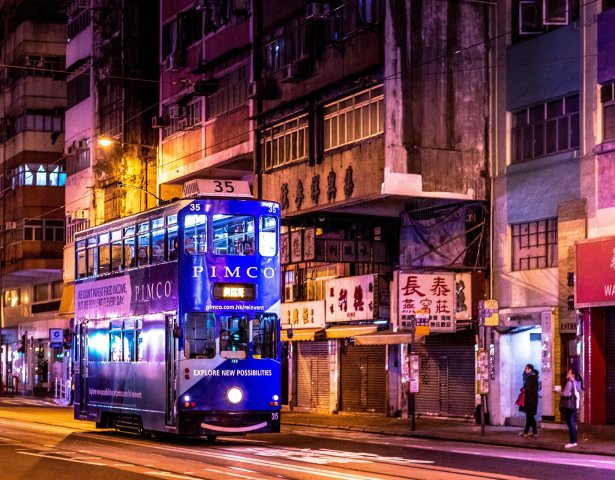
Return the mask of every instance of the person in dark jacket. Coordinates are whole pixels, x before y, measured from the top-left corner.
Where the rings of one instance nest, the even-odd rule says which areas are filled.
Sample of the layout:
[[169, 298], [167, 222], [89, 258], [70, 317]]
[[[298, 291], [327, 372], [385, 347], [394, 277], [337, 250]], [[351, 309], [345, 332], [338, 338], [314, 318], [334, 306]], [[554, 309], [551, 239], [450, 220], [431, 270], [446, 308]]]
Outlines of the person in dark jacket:
[[[537, 435], [537, 427], [535, 417], [537, 412], [539, 384], [538, 379], [538, 373], [532, 364], [527, 364], [524, 369], [524, 382], [523, 387], [525, 392], [524, 399], [524, 411], [526, 415], [526, 422], [524, 431], [518, 435], [525, 437]], [[530, 432], [530, 427], [532, 431]]]

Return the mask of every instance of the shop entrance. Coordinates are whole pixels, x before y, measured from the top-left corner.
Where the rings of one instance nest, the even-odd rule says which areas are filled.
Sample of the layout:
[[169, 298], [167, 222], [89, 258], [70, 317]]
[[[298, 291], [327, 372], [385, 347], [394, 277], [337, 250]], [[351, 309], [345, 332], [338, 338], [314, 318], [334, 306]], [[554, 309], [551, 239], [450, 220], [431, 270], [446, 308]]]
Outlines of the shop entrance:
[[525, 418], [524, 412], [520, 412], [518, 408], [515, 404], [517, 397], [523, 385], [523, 375], [524, 369], [527, 364], [532, 364], [539, 373], [539, 398], [536, 418], [540, 418], [542, 410], [541, 403], [541, 387], [542, 383], [541, 360], [541, 338], [542, 330], [540, 326], [529, 326], [525, 327], [518, 327], [509, 334], [501, 336], [500, 344], [502, 349], [502, 358], [508, 359], [502, 370], [502, 382], [506, 382], [506, 376], [508, 376], [509, 387], [508, 404], [510, 417], [520, 417]]

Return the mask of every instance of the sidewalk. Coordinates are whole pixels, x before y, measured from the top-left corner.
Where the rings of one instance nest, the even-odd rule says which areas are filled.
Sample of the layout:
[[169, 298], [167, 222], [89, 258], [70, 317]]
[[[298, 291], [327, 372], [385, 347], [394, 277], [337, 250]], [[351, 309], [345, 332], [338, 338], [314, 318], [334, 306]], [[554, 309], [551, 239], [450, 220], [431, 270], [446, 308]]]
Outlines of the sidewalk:
[[543, 450], [569, 451], [579, 453], [606, 455], [615, 455], [615, 426], [591, 425], [580, 424], [578, 439], [578, 447], [569, 450], [563, 448], [568, 441], [568, 432], [565, 424], [553, 423], [545, 424], [539, 429], [537, 437], [522, 438], [518, 434], [524, 428], [505, 426], [485, 426], [485, 435], [481, 436], [481, 426], [473, 422], [453, 419], [417, 417], [415, 431], [411, 431], [411, 423], [410, 419], [388, 418], [382, 415], [353, 413], [323, 414], [283, 410], [282, 417], [282, 425], [292, 425], [331, 428], [399, 436], [444, 440], [516, 447], [532, 448]]

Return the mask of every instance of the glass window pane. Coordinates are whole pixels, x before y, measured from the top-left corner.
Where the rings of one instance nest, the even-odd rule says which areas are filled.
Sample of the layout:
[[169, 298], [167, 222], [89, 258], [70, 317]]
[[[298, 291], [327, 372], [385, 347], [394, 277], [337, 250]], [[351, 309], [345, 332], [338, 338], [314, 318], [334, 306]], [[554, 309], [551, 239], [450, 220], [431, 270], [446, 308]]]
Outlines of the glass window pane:
[[159, 229], [152, 232], [152, 263], [159, 263], [165, 260], [165, 254], [164, 250], [165, 242], [165, 229]]
[[224, 358], [232, 358], [243, 359], [247, 357], [249, 345], [249, 329], [248, 316], [240, 314], [222, 314], [220, 317], [220, 356]]
[[262, 358], [277, 358], [277, 339], [279, 330], [277, 318], [274, 314], [266, 314], [262, 315], [256, 315], [252, 322], [252, 335], [253, 357], [257, 359]]
[[254, 253], [255, 245], [255, 222], [254, 217], [242, 215], [225, 215], [219, 214], [212, 217], [213, 229], [214, 233], [213, 244], [214, 253], [218, 255], [250, 255]]
[[216, 330], [216, 319], [214, 313], [189, 313], [185, 315], [184, 334], [184, 354], [186, 358], [214, 358], [217, 353], [216, 348], [216, 341], [217, 337]]
[[266, 216], [268, 217], [261, 217], [259, 229], [259, 254], [266, 257], [272, 257], [276, 255], [277, 251], [277, 240], [278, 236], [277, 221], [276, 217]]
[[185, 219], [184, 234], [184, 250], [186, 253], [193, 254], [205, 253], [207, 250], [207, 237], [206, 233], [207, 223], [206, 224], [207, 216], [203, 214], [192, 214], [190, 215], [186, 215]]

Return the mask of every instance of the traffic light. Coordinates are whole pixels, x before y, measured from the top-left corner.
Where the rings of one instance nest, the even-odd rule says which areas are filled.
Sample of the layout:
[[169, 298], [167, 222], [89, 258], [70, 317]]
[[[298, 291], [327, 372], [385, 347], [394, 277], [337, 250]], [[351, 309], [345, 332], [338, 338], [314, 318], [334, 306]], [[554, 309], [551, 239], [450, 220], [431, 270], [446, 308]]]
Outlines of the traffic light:
[[63, 345], [65, 350], [68, 350], [72, 348], [72, 333], [69, 328], [65, 329], [64, 330], [63, 341]]

